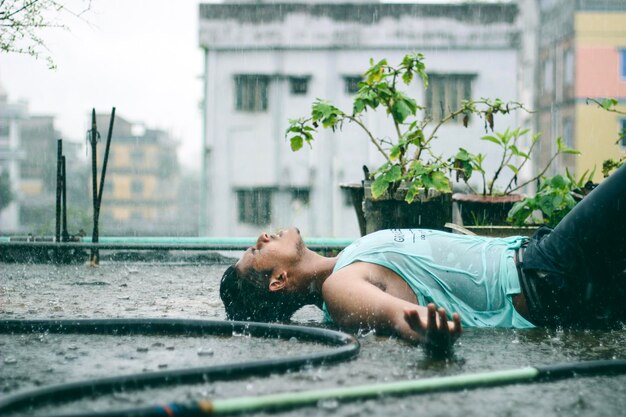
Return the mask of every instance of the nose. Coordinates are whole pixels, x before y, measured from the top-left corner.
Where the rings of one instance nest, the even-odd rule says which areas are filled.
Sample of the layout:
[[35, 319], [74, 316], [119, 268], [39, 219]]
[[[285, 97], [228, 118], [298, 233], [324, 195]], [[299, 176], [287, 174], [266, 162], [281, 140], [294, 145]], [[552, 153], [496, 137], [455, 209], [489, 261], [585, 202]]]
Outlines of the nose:
[[266, 233], [262, 233], [258, 238], [256, 243], [257, 249], [260, 249], [263, 245], [265, 243], [269, 241], [270, 239], [269, 235]]

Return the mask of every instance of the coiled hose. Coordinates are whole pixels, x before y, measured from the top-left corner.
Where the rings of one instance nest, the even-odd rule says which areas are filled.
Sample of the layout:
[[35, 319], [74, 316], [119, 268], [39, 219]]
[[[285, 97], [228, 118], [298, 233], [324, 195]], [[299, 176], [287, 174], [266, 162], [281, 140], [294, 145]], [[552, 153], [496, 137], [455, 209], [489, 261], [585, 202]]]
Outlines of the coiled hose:
[[[305, 366], [324, 364], [351, 359], [358, 355], [360, 346], [357, 340], [351, 335], [328, 329], [311, 327], [265, 323], [207, 320], [171, 319], [139, 319], [32, 320], [0, 320], [0, 333], [9, 334], [37, 333], [42, 332], [70, 334], [153, 335], [163, 334], [227, 336], [231, 336], [235, 333], [241, 333], [255, 337], [270, 337], [282, 339], [296, 338], [301, 341], [316, 342], [333, 346], [331, 350], [303, 355], [210, 366], [133, 374], [47, 386], [29, 391], [10, 395], [0, 398], [0, 416], [9, 411], [46, 402], [60, 402], [78, 399], [86, 395], [109, 393], [121, 389], [136, 389], [159, 386], [232, 379], [276, 373], [299, 369]], [[134, 416], [144, 415], [138, 411], [128, 410], [123, 412], [101, 413], [97, 415], [116, 415]]]

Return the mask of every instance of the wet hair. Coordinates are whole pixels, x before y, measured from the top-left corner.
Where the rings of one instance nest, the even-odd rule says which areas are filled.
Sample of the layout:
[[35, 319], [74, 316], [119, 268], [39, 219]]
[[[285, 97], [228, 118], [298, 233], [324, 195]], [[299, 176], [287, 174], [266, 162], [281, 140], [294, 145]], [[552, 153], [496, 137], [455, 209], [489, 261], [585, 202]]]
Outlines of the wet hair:
[[271, 271], [257, 271], [251, 270], [245, 274], [238, 270], [234, 264], [227, 268], [222, 277], [220, 287], [220, 296], [225, 307], [227, 318], [231, 320], [272, 322], [273, 321], [288, 321], [296, 310], [303, 306], [304, 302], [298, 296], [281, 291], [271, 292], [268, 287]]

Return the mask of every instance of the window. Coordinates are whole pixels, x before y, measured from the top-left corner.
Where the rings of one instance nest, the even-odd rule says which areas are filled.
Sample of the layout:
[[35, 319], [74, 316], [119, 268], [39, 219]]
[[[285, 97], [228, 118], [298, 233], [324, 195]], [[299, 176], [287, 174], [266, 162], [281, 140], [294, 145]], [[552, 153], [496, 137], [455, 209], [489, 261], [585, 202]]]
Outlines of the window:
[[568, 48], [564, 53], [564, 58], [563, 56], [564, 64], [564, 75], [563, 80], [565, 86], [572, 86], [574, 79], [574, 54], [572, 48]]
[[269, 76], [263, 75], [235, 75], [235, 81], [236, 97], [235, 106], [237, 111], [256, 112], [263, 112], [267, 110], [268, 104]]
[[291, 197], [292, 203], [301, 205], [305, 206], [309, 204], [310, 198], [310, 188], [291, 188]]
[[351, 95], [356, 94], [359, 90], [359, 86], [358, 84], [363, 81], [363, 80], [362, 76], [344, 76], [344, 90], [346, 94]]
[[308, 86], [310, 77], [306, 76], [301, 77], [297, 77], [289, 77], [290, 93], [293, 95], [306, 95], [308, 91]]
[[573, 121], [571, 117], [566, 117], [563, 119], [562, 134], [562, 138], [565, 145], [571, 148], [574, 148]]
[[553, 91], [554, 67], [553, 61], [551, 59], [547, 59], [543, 64], [543, 76], [542, 80], [544, 93], [548, 93]]
[[131, 185], [131, 189], [133, 194], [142, 194], [144, 189], [144, 185], [142, 181], [137, 179], [133, 179]]
[[10, 132], [9, 128], [9, 122], [4, 120], [0, 120], [0, 137], [8, 137]]
[[[144, 155], [141, 149], [133, 149], [131, 152], [131, 159], [133, 163], [139, 163], [143, 162], [143, 159]], [[111, 158], [111, 156], [108, 157]]]
[[238, 216], [238, 221], [241, 223], [245, 223], [260, 226], [269, 224], [271, 221], [271, 206], [272, 190], [268, 188], [257, 188], [253, 189], [237, 190]]
[[626, 79], [626, 49], [621, 49], [620, 52], [620, 74], [622, 79]]
[[[460, 109], [462, 100], [471, 98], [471, 82], [475, 76], [470, 74], [429, 74], [429, 85], [425, 92], [426, 98], [426, 110], [433, 120], [441, 120], [447, 113]], [[456, 118], [456, 123], [461, 123], [463, 118]]]

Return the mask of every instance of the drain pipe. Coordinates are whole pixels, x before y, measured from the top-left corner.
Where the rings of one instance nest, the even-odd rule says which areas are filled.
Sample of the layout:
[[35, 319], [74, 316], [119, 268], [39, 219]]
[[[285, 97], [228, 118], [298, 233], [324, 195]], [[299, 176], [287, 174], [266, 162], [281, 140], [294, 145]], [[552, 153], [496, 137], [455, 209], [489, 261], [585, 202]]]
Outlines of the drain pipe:
[[97, 202], [98, 208], [98, 217], [97, 222], [99, 219], [99, 214], [100, 210], [105, 179], [108, 161], [111, 139], [115, 116], [115, 112], [116, 108], [113, 106], [110, 118], [109, 129], [107, 135], [107, 139], [104, 156], [103, 163], [102, 171], [100, 181], [100, 185], [98, 193], [98, 198]]
[[57, 166], [56, 189], [56, 208], [55, 212], [56, 216], [55, 238], [57, 243], [61, 241], [61, 226], [60, 222], [61, 212], [61, 198], [62, 190], [61, 186], [62, 178], [62, 139], [58, 139], [57, 144]]
[[62, 227], [61, 242], [69, 242], [69, 235], [67, 225], [67, 187], [66, 164], [66, 158], [63, 154], [62, 159]]
[[[95, 107], [92, 110], [92, 126], [89, 132], [89, 140], [91, 145], [92, 155], [92, 187], [93, 219], [92, 242], [97, 243], [98, 241], [98, 200], [97, 177], [97, 142], [99, 134], [98, 133], [96, 124]], [[91, 253], [90, 263], [93, 267], [98, 264], [99, 253], [97, 248], [92, 248]]]

